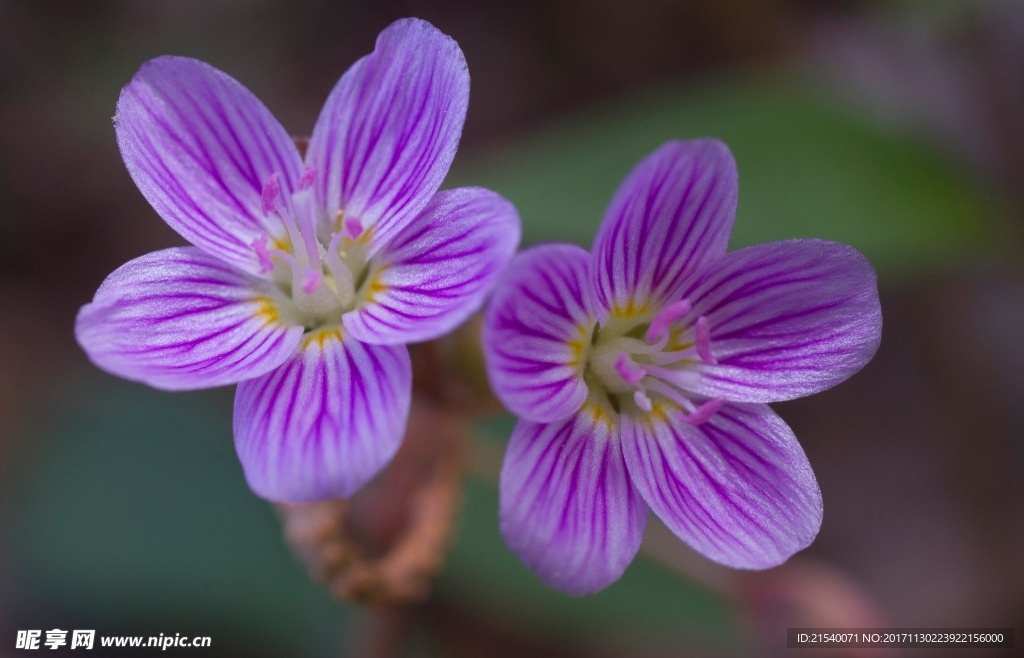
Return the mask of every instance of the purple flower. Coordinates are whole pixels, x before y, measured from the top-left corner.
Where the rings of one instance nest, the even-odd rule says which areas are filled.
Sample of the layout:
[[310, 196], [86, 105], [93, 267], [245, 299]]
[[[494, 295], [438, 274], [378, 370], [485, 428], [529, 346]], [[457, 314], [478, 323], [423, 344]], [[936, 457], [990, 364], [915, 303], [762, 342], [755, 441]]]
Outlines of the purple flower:
[[619, 578], [639, 548], [650, 508], [684, 541], [713, 560], [732, 567], [758, 569], [778, 565], [814, 540], [822, 519], [822, 500], [813, 472], [792, 431], [765, 403], [796, 398], [827, 389], [855, 373], [875, 354], [880, 338], [881, 318], [874, 271], [865, 258], [849, 246], [817, 240], [795, 240], [764, 244], [726, 253], [737, 204], [737, 172], [726, 145], [709, 139], [665, 144], [637, 166], [615, 195], [590, 253], [575, 245], [549, 244], [525, 251], [513, 261], [486, 314], [484, 341], [492, 386], [503, 403], [521, 418], [512, 435], [500, 478], [501, 531], [512, 550], [549, 585], [570, 594], [594, 593]]
[[410, 406], [412, 372], [405, 343], [431, 339], [448, 332], [474, 311], [514, 252], [519, 238], [518, 216], [510, 203], [493, 192], [472, 187], [437, 192], [454, 158], [466, 113], [470, 78], [458, 44], [425, 21], [406, 18], [380, 33], [374, 52], [358, 61], [337, 83], [319, 116], [304, 159], [288, 134], [259, 101], [237, 81], [209, 65], [188, 58], [164, 57], [147, 62], [120, 94], [115, 121], [117, 139], [130, 176], [161, 217], [194, 246], [157, 251], [127, 263], [108, 277], [77, 318], [76, 337], [95, 364], [111, 373], [167, 390], [189, 390], [238, 383], [234, 416], [235, 444], [249, 484], [258, 495], [271, 500], [297, 502], [351, 495], [386, 465], [401, 443]]

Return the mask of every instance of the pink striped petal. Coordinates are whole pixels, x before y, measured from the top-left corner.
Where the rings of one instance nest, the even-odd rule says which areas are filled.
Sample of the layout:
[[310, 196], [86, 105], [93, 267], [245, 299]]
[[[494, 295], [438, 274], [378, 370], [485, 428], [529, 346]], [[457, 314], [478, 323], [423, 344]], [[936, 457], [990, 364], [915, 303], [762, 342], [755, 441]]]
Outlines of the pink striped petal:
[[584, 355], [590, 343], [595, 322], [589, 310], [589, 254], [577, 245], [549, 244], [525, 250], [514, 259], [504, 280], [498, 285], [485, 317], [483, 332], [483, 342], [492, 389], [506, 407], [518, 416], [540, 422], [550, 422], [566, 418], [578, 410], [587, 397], [588, 389], [583, 377]]
[[631, 484], [611, 416], [588, 406], [568, 419], [550, 425], [521, 420], [513, 431], [501, 472], [499, 508], [501, 531], [508, 545], [546, 584], [567, 594], [580, 595], [597, 592], [618, 579], [637, 553], [646, 527], [647, 507]]
[[191, 243], [233, 265], [251, 273], [260, 272], [260, 262], [251, 244], [264, 232], [275, 238], [284, 238], [284, 227], [277, 221], [266, 219], [261, 209], [261, 189], [274, 172], [281, 173], [280, 185], [287, 194], [302, 171], [301, 160], [292, 139], [259, 100], [234, 79], [204, 62], [180, 57], [161, 57], [145, 63], [121, 93], [115, 118], [116, 135], [123, 159], [136, 185], [165, 222]]
[[761, 569], [776, 566], [812, 542], [820, 527], [822, 516], [821, 494], [807, 458], [789, 427], [767, 405], [726, 405], [700, 426], [683, 423], [674, 412], [649, 414], [639, 419], [622, 415], [622, 449], [632, 482], [652, 509], [679, 538], [712, 560], [736, 568]]
[[869, 262], [851, 246], [817, 240], [798, 240], [763, 244], [732, 252], [715, 264], [683, 293], [694, 302], [694, 313], [707, 317], [707, 347], [714, 360], [697, 365], [703, 375], [692, 391], [704, 396], [747, 402], [768, 402], [786, 400], [813, 394], [840, 383], [862, 368], [873, 357], [880, 341], [882, 320], [875, 273]]
[[196, 247], [184, 247], [157, 251], [131, 261], [112, 273], [99, 288], [92, 303], [85, 305], [78, 314], [75, 330], [77, 340], [94, 363], [108, 372], [162, 389], [187, 390], [219, 386], [263, 375], [279, 366], [294, 352], [304, 329], [281, 322], [277, 291], [268, 283], [230, 267]]
[[476, 310], [514, 253], [519, 241], [519, 218], [513, 205], [498, 194], [478, 188], [462, 188], [438, 193], [419, 216], [402, 230], [371, 260], [364, 300], [344, 318], [345, 328], [359, 340], [377, 344], [409, 343], [434, 339], [452, 330]]
[[292, 360], [266, 376], [242, 383], [236, 392], [234, 420], [235, 445], [249, 485], [256, 494], [270, 501], [299, 503], [324, 499], [349, 497], [387, 465], [403, 439], [411, 401], [411, 365], [406, 347], [367, 345], [347, 336], [342, 339], [340, 330], [322, 330], [307, 336]]
[[593, 247], [596, 310], [603, 321], [608, 315], [629, 316], [652, 314], [660, 307], [678, 299], [676, 292], [688, 274], [723, 255], [727, 248], [735, 217], [738, 189], [736, 165], [725, 144], [713, 139], [669, 142], [642, 161], [620, 186], [605, 216]]
[[464, 56], [455, 41], [420, 19], [402, 19], [392, 24], [379, 35], [374, 52], [360, 60], [342, 77], [330, 95], [318, 119], [309, 146], [307, 161], [317, 169], [317, 192], [330, 217], [335, 222], [340, 210], [345, 218], [356, 218], [364, 229], [373, 227], [373, 251], [390, 241], [397, 232], [416, 217], [439, 188], [453, 160], [461, 134], [468, 104], [469, 76]]

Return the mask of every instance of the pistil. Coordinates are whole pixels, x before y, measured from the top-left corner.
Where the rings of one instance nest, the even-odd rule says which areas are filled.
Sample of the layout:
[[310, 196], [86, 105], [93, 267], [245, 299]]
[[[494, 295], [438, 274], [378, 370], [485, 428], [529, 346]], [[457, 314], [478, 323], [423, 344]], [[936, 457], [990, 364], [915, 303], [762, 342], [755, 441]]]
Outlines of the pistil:
[[[290, 287], [291, 297], [303, 323], [311, 327], [338, 320], [343, 313], [352, 308], [355, 298], [355, 268], [361, 271], [366, 265], [360, 248], [354, 248], [355, 240], [366, 232], [358, 218], [346, 218], [338, 231], [331, 235], [326, 250], [321, 240], [327, 241], [327, 237], [318, 233], [321, 211], [317, 204], [313, 187], [315, 169], [308, 167], [294, 185], [295, 191], [289, 195], [282, 195], [280, 173], [271, 174], [262, 188], [261, 205], [265, 216], [273, 215], [280, 219], [288, 235], [290, 250], [269, 248], [270, 237], [264, 232], [250, 244], [259, 259], [261, 274], [274, 274], [276, 261], [288, 265], [286, 278], [279, 282]], [[345, 253], [346, 244], [351, 255]]]
[[688, 327], [684, 325], [676, 329], [681, 333], [673, 334], [673, 326], [679, 324], [692, 310], [692, 303], [684, 299], [667, 306], [658, 314], [647, 328], [643, 340], [629, 336], [606, 337], [597, 344], [591, 355], [589, 369], [598, 382], [602, 384], [608, 394], [614, 396], [630, 394], [637, 408], [646, 413], [654, 409], [652, 394], [668, 400], [679, 408], [679, 419], [687, 424], [698, 425], [706, 422], [721, 410], [725, 400], [717, 398], [704, 401], [698, 404], [691, 400], [688, 394], [700, 384], [701, 375], [696, 366], [700, 364], [714, 365], [718, 363], [712, 352], [710, 322], [703, 314], [691, 325], [690, 342], [670, 351], [664, 351], [672, 335], [677, 336], [672, 344], [679, 344]]

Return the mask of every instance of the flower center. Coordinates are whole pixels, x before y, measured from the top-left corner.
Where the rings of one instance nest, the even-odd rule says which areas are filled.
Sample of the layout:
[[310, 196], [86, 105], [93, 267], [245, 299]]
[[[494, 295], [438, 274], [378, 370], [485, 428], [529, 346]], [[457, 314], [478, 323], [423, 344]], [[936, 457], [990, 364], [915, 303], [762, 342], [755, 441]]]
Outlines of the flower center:
[[700, 383], [701, 375], [698, 368], [701, 364], [714, 365], [718, 363], [712, 352], [710, 324], [707, 317], [688, 318], [693, 304], [684, 299], [664, 307], [649, 324], [642, 323], [631, 326], [609, 324], [600, 331], [593, 345], [588, 364], [591, 384], [598, 384], [603, 387], [609, 398], [620, 410], [634, 406], [643, 412], [651, 412], [659, 398], [668, 400], [681, 410], [678, 417], [686, 423], [697, 425], [705, 422], [721, 409], [725, 400], [718, 398], [696, 404], [691, 399], [693, 389]]
[[265, 217], [276, 216], [283, 224], [287, 233], [285, 238], [272, 240], [265, 232], [251, 243], [261, 265], [261, 274], [269, 275], [291, 299], [295, 321], [311, 329], [340, 322], [342, 315], [354, 307], [358, 292], [366, 277], [370, 231], [365, 230], [357, 218], [345, 218], [341, 210], [335, 219], [333, 229], [316, 201], [313, 185], [315, 170], [308, 166], [295, 185], [295, 191], [289, 195], [282, 195], [279, 172], [271, 175], [262, 188], [262, 210]]

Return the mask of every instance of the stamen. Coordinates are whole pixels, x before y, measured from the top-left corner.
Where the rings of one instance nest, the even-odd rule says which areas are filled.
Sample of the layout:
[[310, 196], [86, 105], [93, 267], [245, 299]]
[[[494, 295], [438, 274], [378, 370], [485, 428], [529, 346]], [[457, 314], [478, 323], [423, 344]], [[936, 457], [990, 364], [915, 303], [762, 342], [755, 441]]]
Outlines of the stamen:
[[688, 414], [680, 412], [679, 419], [684, 423], [696, 426], [706, 422], [721, 410], [725, 403], [725, 398], [717, 398], [706, 401]]
[[655, 392], [678, 405], [680, 407], [686, 409], [692, 409], [692, 403], [679, 391], [660, 379], [651, 378], [647, 380], [647, 386], [644, 392], [649, 391]]
[[659, 341], [666, 333], [672, 324], [687, 314], [692, 309], [692, 305], [688, 300], [684, 299], [667, 306], [657, 315], [651, 323], [646, 333], [645, 337], [648, 343], [654, 343]]
[[354, 300], [353, 272], [346, 260], [339, 257], [338, 248], [342, 235], [332, 236], [330, 251], [323, 246], [326, 241], [323, 210], [318, 206], [314, 188], [317, 169], [306, 166], [299, 178], [286, 189], [280, 172], [274, 172], [266, 180], [261, 191], [261, 207], [265, 216], [281, 220], [287, 231], [288, 249], [272, 249], [269, 235], [265, 231], [250, 243], [259, 260], [261, 274], [272, 272], [283, 263], [289, 265], [291, 296], [297, 311], [307, 326], [316, 326], [323, 321], [335, 321]]
[[[261, 197], [262, 209], [265, 215], [275, 212], [283, 222], [293, 249], [301, 265], [307, 266], [314, 262], [310, 259], [316, 256], [316, 262], [320, 262], [316, 251], [309, 255], [303, 247], [303, 235], [296, 223], [289, 199], [280, 199], [281, 195], [280, 174], [275, 171], [264, 184]], [[283, 205], [278, 203], [279, 199], [284, 202]]]
[[693, 347], [691, 346], [684, 349], [671, 352], [662, 352], [650, 355], [649, 358], [650, 362], [656, 365], [663, 365], [677, 363], [686, 359], [691, 359], [695, 356]]
[[269, 250], [268, 253], [271, 257], [279, 258], [289, 264], [292, 268], [293, 274], [297, 273], [298, 264], [294, 256], [290, 253], [280, 250]]
[[316, 291], [316, 290], [323, 281], [323, 277], [322, 273], [310, 267], [304, 269], [301, 285], [302, 291], [308, 295]]
[[[313, 193], [310, 189], [315, 171], [313, 167], [307, 167], [304, 173], [296, 182], [296, 192], [291, 195], [291, 213], [294, 217], [294, 221], [300, 234], [306, 257], [306, 265], [315, 266], [320, 266], [321, 262], [320, 246], [318, 242], [315, 228], [317, 211]], [[295, 244], [297, 250], [299, 245]]]
[[272, 250], [267, 253], [272, 256], [280, 259], [288, 264], [291, 270], [291, 276], [293, 295], [297, 284], [299, 289], [303, 289], [304, 279], [302, 268], [293, 254], [280, 250]]
[[645, 377], [646, 372], [630, 359], [626, 353], [621, 353], [615, 363], [615, 369], [624, 382], [634, 385], [640, 382]]
[[682, 389], [691, 390], [699, 384], [701, 379], [700, 373], [690, 369], [678, 369], [666, 368], [658, 366], [644, 365], [648, 375], [672, 384]]
[[315, 174], [315, 167], [307, 166], [304, 171], [304, 172], [299, 178], [296, 183], [296, 191], [303, 191], [309, 189], [313, 185]]
[[[718, 363], [713, 353], [709, 318], [705, 315], [683, 322], [695, 309], [688, 299], [680, 299], [657, 312], [641, 337], [636, 337], [632, 329], [612, 328], [626, 333], [602, 338], [594, 343], [588, 366], [596, 381], [602, 384], [610, 396], [631, 395], [636, 410], [650, 414], [662, 400], [670, 404], [680, 422], [695, 426], [707, 422], [723, 409], [725, 402], [723, 398], [706, 399], [699, 392], [702, 379], [701, 364], [714, 365]], [[699, 405], [691, 397], [703, 400]]]
[[261, 205], [262, 211], [265, 217], [271, 213], [276, 211], [275, 201], [280, 195], [280, 175], [274, 172], [263, 185], [261, 197]]
[[329, 259], [332, 254], [340, 260], [340, 256], [338, 256], [338, 247], [340, 243], [346, 236], [343, 231], [339, 231], [332, 236], [327, 249], [327, 254]]
[[697, 320], [695, 333], [696, 337], [695, 339], [697, 352], [701, 360], [708, 365], [716, 365], [718, 362], [711, 352], [711, 345], [710, 330], [708, 320], [706, 316], [702, 315]]
[[259, 260], [260, 266], [260, 274], [266, 274], [273, 271], [274, 265], [267, 248], [268, 240], [268, 235], [264, 232], [251, 243], [250, 245], [254, 250]]
[[344, 221], [345, 228], [347, 231], [350, 238], [356, 241], [363, 231], [363, 227], [360, 221], [354, 218], [346, 218]]
[[355, 292], [353, 276], [349, 267], [342, 261], [338, 251], [339, 243], [346, 237], [343, 230], [333, 235], [325, 254], [327, 266], [335, 283], [336, 291], [343, 304], [347, 304], [354, 298]]

